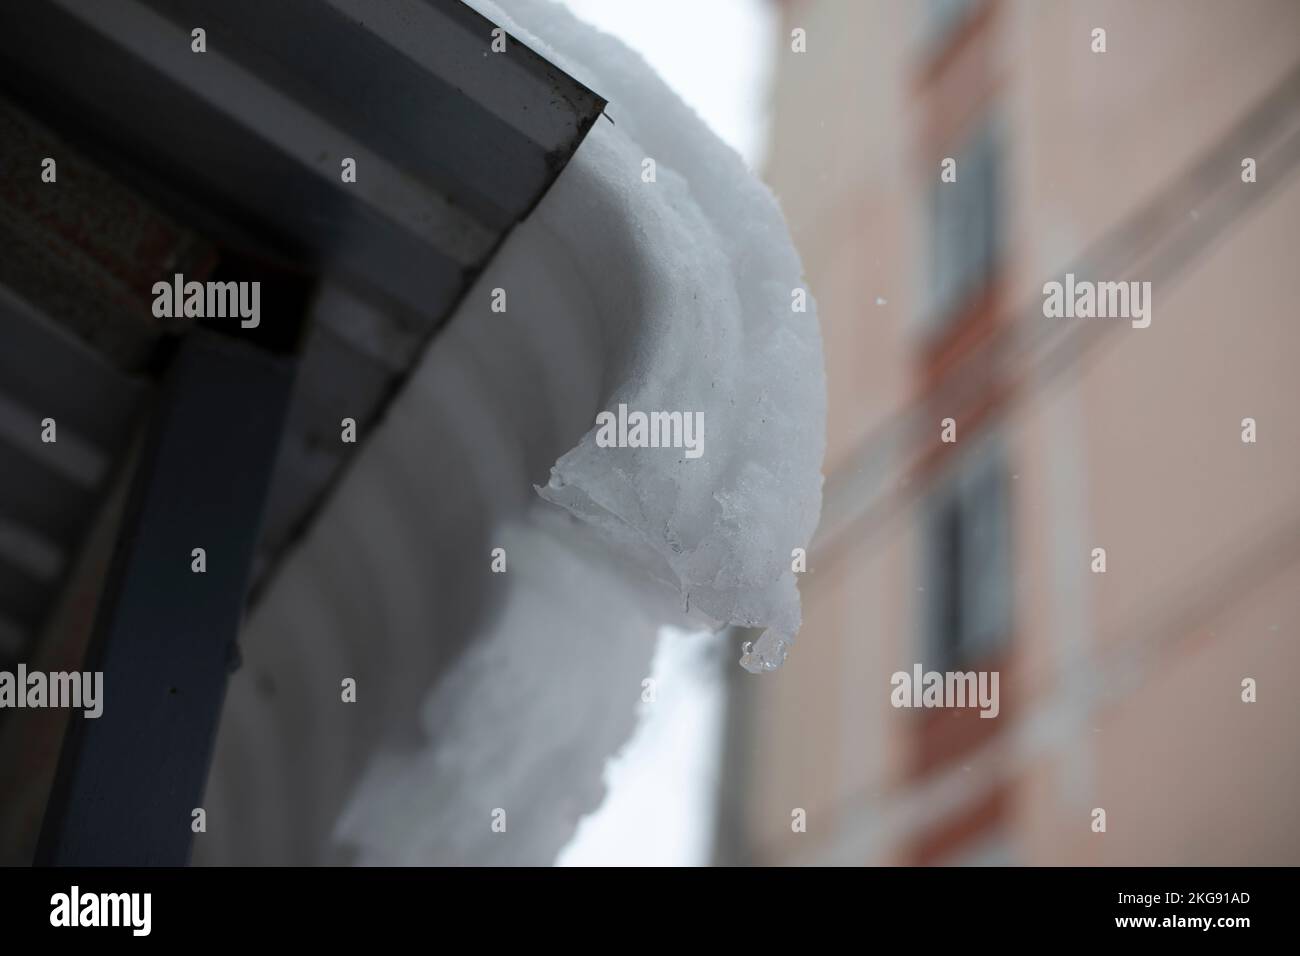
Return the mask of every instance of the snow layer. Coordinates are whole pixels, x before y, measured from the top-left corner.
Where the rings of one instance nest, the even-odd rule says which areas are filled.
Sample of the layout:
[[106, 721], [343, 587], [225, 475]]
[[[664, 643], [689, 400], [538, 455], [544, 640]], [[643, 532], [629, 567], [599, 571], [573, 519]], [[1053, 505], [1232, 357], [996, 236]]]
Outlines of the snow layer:
[[[605, 408], [704, 410], [705, 454], [696, 461], [655, 449], [598, 448], [594, 429], [557, 463], [541, 495], [585, 519], [627, 552], [639, 555], [656, 576], [673, 584], [690, 605], [713, 621], [768, 628], [748, 666], [767, 670], [780, 665], [801, 621], [790, 551], [807, 544], [819, 516], [825, 408], [820, 336], [814, 311], [793, 313], [791, 290], [801, 284], [801, 266], [776, 203], [734, 152], [725, 146], [623, 44], [595, 32], [546, 3], [512, 4], [513, 20], [485, 2], [481, 11], [608, 99], [615, 126], [597, 123], [558, 199], [538, 209], [539, 225], [569, 245], [597, 311], [625, 337], [628, 347], [610, 361]], [[641, 177], [645, 157], [656, 161], [656, 183]]]
[[[628, 738], [660, 624], [738, 623], [767, 629], [743, 662], [752, 671], [779, 666], [801, 622], [790, 551], [806, 546], [819, 516], [825, 409], [820, 337], [814, 311], [792, 312], [790, 291], [801, 284], [801, 266], [772, 196], [634, 54], [548, 2], [512, 0], [506, 13], [489, 3], [475, 3], [489, 18], [608, 98], [611, 106], [531, 218], [517, 228], [422, 362], [299, 550], [290, 556], [242, 637], [246, 665], [232, 683], [208, 797], [209, 831], [195, 847], [199, 862], [550, 863], [601, 796], [604, 762]], [[704, 455], [691, 460], [675, 449], [597, 448], [594, 416], [622, 402], [634, 409], [704, 412]], [[339, 703], [341, 677], [357, 679], [358, 703]], [[507, 573], [490, 573], [490, 551], [505, 548]], [[507, 290], [507, 313], [490, 311], [491, 289]], [[643, 159], [656, 161], [656, 182], [642, 182]], [[491, 827], [504, 810], [505, 833]]]

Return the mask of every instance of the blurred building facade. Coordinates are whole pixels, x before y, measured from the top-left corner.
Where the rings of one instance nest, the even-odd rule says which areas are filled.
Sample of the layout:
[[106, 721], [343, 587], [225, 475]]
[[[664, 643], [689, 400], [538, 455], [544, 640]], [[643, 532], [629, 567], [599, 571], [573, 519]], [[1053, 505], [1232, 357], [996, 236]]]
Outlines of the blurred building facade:
[[[923, 3], [784, 0], [766, 176], [788, 217], [823, 324], [830, 405], [824, 517], [801, 580], [805, 624], [785, 669], [763, 678], [735, 677], [716, 853], [721, 862], [884, 864], [1255, 864], [1300, 863], [1300, 694], [1300, 425], [1295, 414], [1300, 272], [1293, 265], [1300, 221], [1296, 64], [1300, 63], [1300, 7], [1285, 0], [1059, 3], [941, 0]], [[1151, 281], [1151, 327], [1120, 320], [1045, 318], [1042, 285], [1070, 273], [1100, 281]], [[1000, 712], [891, 707], [891, 674], [923, 669], [998, 672]], [[941, 181], [944, 159], [955, 159], [956, 182]], [[806, 53], [791, 49], [793, 30], [806, 31]], [[1257, 701], [1242, 701], [1245, 679], [1257, 681]], [[1255, 159], [1256, 182], [1243, 181], [1244, 159]], [[1255, 443], [1242, 441], [1245, 418], [1258, 429]], [[940, 440], [951, 417], [957, 441]]]

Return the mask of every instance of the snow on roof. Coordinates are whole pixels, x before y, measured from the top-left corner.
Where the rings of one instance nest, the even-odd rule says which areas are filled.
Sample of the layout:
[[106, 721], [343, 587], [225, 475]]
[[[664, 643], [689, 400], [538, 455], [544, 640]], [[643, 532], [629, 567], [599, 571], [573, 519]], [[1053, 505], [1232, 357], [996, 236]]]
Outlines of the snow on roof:
[[[547, 2], [514, 0], [502, 8], [480, 1], [473, 6], [611, 102], [606, 113], [531, 217], [517, 228], [428, 353], [300, 550], [289, 558], [244, 634], [245, 671], [232, 683], [208, 797], [210, 828], [216, 833], [223, 815], [240, 819], [240, 834], [223, 847], [200, 839], [197, 859], [221, 862], [311, 862], [341, 858], [325, 846], [331, 838], [367, 863], [550, 863], [602, 795], [604, 762], [630, 736], [660, 626], [736, 623], [768, 629], [746, 661], [756, 671], [779, 665], [801, 622], [790, 552], [807, 545], [819, 517], [826, 398], [816, 307], [794, 312], [791, 292], [802, 286], [801, 265], [773, 196], [636, 55]], [[703, 453], [696, 459], [675, 448], [602, 447], [596, 416], [622, 403], [635, 410], [703, 414]], [[358, 704], [339, 704], [337, 688], [344, 675], [357, 679]], [[401, 735], [421, 699], [422, 740]], [[499, 547], [507, 570], [489, 570]]]

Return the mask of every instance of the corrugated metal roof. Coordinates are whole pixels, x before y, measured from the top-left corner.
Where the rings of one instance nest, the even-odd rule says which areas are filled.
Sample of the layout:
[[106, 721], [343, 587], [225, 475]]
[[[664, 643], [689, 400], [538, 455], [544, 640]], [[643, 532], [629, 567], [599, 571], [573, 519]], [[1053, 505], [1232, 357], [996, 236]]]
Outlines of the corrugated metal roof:
[[[356, 418], [362, 440], [421, 352], [507, 233], [539, 200], [605, 106], [602, 99], [510, 37], [505, 54], [491, 53], [493, 24], [455, 0], [276, 0], [226, 0], [218, 5], [190, 0], [35, 0], [0, 6], [0, 79], [12, 102], [0, 105], [2, 176], [0, 187], [0, 448], [0, 651], [38, 628], [124, 449], [180, 326], [152, 318], [148, 307], [152, 283], [178, 272], [199, 279], [251, 260], [295, 273], [315, 288], [301, 344], [298, 316], [271, 316], [265, 345], [302, 347], [299, 378], [265, 523], [259, 577], [272, 568], [359, 447], [339, 442], [340, 419]], [[39, 443], [39, 422], [47, 416], [59, 420], [57, 453]], [[58, 159], [58, 185], [40, 182], [40, 158]], [[357, 161], [355, 184], [339, 176], [344, 156]], [[206, 53], [190, 48], [194, 28], [206, 30]]]

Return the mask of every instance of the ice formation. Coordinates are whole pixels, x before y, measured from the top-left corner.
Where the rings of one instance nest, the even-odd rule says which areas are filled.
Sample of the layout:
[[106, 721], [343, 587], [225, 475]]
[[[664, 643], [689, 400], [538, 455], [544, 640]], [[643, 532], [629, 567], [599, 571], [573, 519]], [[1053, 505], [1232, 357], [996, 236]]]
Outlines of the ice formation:
[[[819, 515], [825, 410], [821, 344], [814, 309], [791, 310], [802, 268], [773, 197], [635, 54], [546, 1], [515, 0], [503, 6], [474, 2], [484, 15], [610, 100], [610, 107], [528, 221], [519, 225], [425, 357], [300, 548], [289, 557], [244, 633], [245, 666], [231, 687], [208, 796], [209, 829], [224, 836], [197, 842], [199, 862], [551, 863], [582, 816], [600, 803], [604, 762], [628, 737], [660, 624], [737, 623], [765, 630], [741, 662], [750, 670], [770, 670], [781, 663], [801, 623], [791, 549], [806, 547]], [[595, 417], [619, 406], [704, 413], [703, 455], [692, 459], [672, 449], [597, 447]], [[339, 705], [339, 678], [357, 679], [357, 704]], [[508, 290], [506, 313], [488, 308], [493, 288]], [[490, 574], [490, 552], [503, 548], [508, 572]], [[646, 158], [655, 159], [655, 182], [641, 178]]]
[[[820, 337], [814, 312], [792, 312], [790, 290], [801, 285], [801, 266], [776, 203], [763, 185], [625, 46], [540, 3], [512, 4], [513, 20], [487, 2], [480, 10], [608, 99], [616, 125], [598, 123], [577, 159], [581, 173], [567, 176], [562, 196], [538, 209], [539, 224], [569, 244], [597, 312], [626, 338], [608, 365], [606, 408], [703, 410], [708, 438], [702, 459], [691, 462], [655, 449], [598, 448], [594, 430], [558, 461], [541, 495], [583, 518], [669, 583], [711, 620], [767, 628], [745, 663], [754, 670], [778, 667], [799, 626], [799, 602], [789, 556], [809, 540], [819, 514], [825, 412]], [[657, 182], [648, 185], [639, 176], [646, 157], [656, 161]]]

